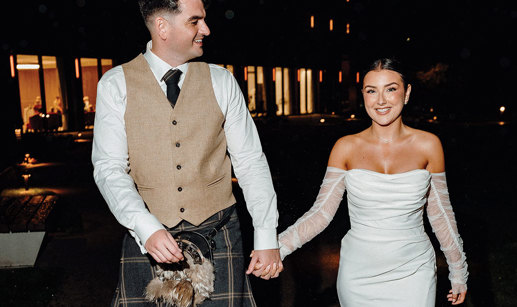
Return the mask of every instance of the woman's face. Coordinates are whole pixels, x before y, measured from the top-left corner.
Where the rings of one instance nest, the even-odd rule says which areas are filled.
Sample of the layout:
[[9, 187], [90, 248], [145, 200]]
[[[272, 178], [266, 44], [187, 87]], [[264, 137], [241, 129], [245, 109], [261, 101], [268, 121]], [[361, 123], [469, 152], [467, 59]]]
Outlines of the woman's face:
[[376, 123], [382, 126], [387, 126], [399, 119], [404, 105], [409, 99], [411, 88], [409, 84], [405, 90], [403, 81], [400, 74], [394, 71], [381, 69], [381, 70], [369, 71], [364, 78], [362, 91], [366, 110], [371, 119]]

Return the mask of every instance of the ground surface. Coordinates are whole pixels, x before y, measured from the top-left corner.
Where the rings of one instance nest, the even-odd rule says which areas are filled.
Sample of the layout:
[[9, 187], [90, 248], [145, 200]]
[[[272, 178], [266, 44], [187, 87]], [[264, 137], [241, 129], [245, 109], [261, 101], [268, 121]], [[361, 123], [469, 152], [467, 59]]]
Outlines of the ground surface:
[[[34, 138], [27, 142], [20, 143], [20, 153], [29, 151], [42, 162], [55, 162], [44, 167], [32, 169], [31, 186], [53, 190], [60, 194], [61, 202], [54, 215], [34, 268], [0, 270], [0, 293], [2, 306], [108, 306], [116, 283], [121, 240], [124, 230], [114, 219], [93, 183], [90, 159], [91, 142], [73, 142], [75, 136], [62, 135], [58, 137]], [[465, 306], [517, 306], [517, 268], [516, 264], [517, 244], [516, 202], [512, 194], [517, 188], [515, 159], [517, 152], [514, 127], [494, 124], [433, 124], [413, 122], [412, 126], [436, 133], [442, 140], [446, 153], [449, 188], [458, 223], [464, 242], [470, 268], [469, 293]], [[310, 207], [318, 191], [332, 145], [340, 136], [360, 131], [368, 123], [329, 120], [325, 123], [290, 120], [286, 121], [258, 121], [258, 128], [271, 169], [279, 201], [279, 231], [290, 225]], [[346, 203], [342, 204], [332, 224], [319, 236], [285, 260], [286, 271], [278, 279], [265, 282], [252, 277], [255, 298], [259, 306], [338, 306], [335, 284], [337, 272], [340, 240], [349, 227]], [[445, 296], [448, 289], [447, 270], [438, 248], [438, 293], [437, 306], [446, 306]], [[251, 249], [251, 223], [243, 204], [239, 207], [246, 250]], [[241, 196], [237, 189], [236, 194], [240, 200]]]

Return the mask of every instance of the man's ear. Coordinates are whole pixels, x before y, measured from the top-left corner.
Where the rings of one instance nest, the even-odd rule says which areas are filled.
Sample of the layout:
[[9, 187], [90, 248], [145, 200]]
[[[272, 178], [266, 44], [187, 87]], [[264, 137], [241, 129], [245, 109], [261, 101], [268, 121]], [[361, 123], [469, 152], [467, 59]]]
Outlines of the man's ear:
[[159, 17], [155, 17], [153, 21], [153, 28], [158, 36], [159, 37], [163, 40], [165, 40], [167, 37], [168, 27], [170, 26], [168, 22], [165, 18], [158, 16]]

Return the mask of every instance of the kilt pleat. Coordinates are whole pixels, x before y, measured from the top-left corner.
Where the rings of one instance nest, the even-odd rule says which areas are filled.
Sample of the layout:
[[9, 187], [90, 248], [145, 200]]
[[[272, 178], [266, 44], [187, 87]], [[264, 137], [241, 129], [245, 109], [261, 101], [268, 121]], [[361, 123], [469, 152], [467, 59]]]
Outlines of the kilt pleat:
[[[218, 306], [239, 307], [256, 307], [248, 277], [245, 273], [245, 260], [243, 255], [242, 240], [239, 221], [236, 211], [234, 211], [229, 221], [219, 230], [214, 238], [216, 249], [213, 255], [215, 272], [214, 291], [209, 299], [204, 301], [200, 306], [205, 307], [214, 307]], [[119, 282], [112, 301], [111, 306], [128, 306], [132, 307], [141, 306], [167, 306], [163, 303], [157, 304], [146, 301], [144, 296], [145, 286], [156, 276], [153, 264], [157, 263], [147, 254], [143, 255], [134, 238], [127, 233], [123, 240], [119, 272]], [[226, 209], [211, 217], [197, 227], [185, 221], [173, 228], [167, 230], [173, 235], [180, 231], [196, 231], [206, 235], [222, 218]]]

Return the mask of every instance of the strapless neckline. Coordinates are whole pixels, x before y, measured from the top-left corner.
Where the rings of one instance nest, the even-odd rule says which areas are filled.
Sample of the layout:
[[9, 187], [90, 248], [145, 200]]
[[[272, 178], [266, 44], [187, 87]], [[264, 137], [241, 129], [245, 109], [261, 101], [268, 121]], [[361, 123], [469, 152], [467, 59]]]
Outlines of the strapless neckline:
[[345, 172], [351, 172], [356, 171], [369, 173], [378, 175], [393, 176], [399, 176], [408, 175], [415, 172], [419, 172], [423, 171], [423, 172], [431, 174], [428, 170], [424, 169], [416, 169], [399, 173], [395, 173], [391, 174], [387, 173], [383, 173], [372, 170], [366, 169], [357, 168], [355, 169], [345, 170]]

